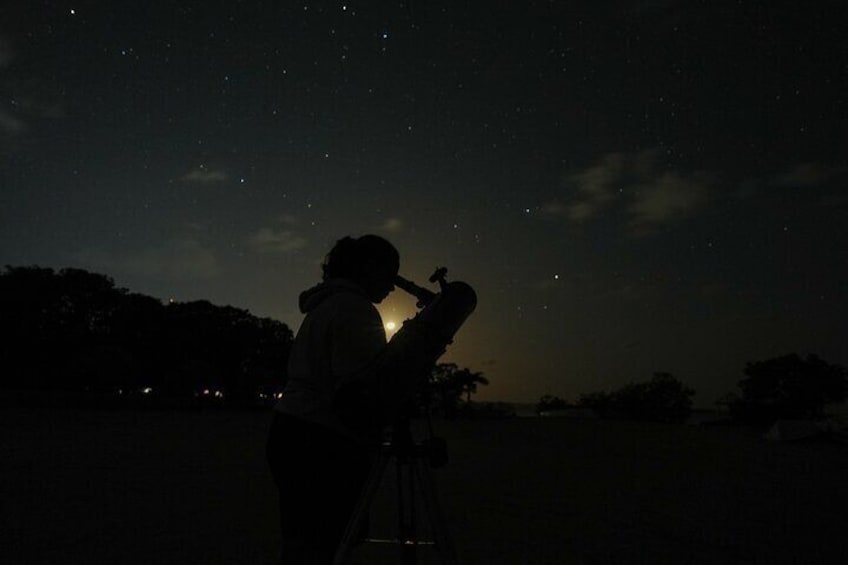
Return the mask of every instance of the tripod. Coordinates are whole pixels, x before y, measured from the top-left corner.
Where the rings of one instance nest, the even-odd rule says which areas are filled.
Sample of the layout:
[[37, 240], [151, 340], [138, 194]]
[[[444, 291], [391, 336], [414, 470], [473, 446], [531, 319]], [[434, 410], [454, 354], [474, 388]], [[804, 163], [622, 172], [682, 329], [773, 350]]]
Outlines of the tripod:
[[[414, 565], [418, 563], [417, 551], [420, 546], [434, 546], [439, 555], [443, 565], [457, 565], [455, 550], [447, 529], [435, 490], [435, 480], [432, 470], [447, 463], [446, 442], [431, 435], [423, 442], [417, 443], [413, 442], [408, 420], [394, 424], [390, 442], [382, 444], [378, 455], [334, 558], [333, 565], [346, 565], [368, 513], [370, 507], [379, 488], [389, 461], [394, 460], [397, 473], [397, 493], [398, 537], [394, 539], [365, 539], [365, 543], [398, 545], [401, 565]], [[417, 539], [416, 499], [420, 500], [432, 531], [433, 539], [429, 541]]]

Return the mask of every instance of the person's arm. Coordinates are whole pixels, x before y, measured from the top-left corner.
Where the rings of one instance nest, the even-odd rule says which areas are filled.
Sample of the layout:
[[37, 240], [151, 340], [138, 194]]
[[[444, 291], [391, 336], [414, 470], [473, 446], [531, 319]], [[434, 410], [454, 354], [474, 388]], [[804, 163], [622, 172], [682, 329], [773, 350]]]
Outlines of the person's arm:
[[[425, 385], [435, 362], [443, 352], [448, 341], [436, 333], [424, 321], [413, 319], [406, 322], [388, 345], [382, 337], [382, 344], [377, 348], [376, 330], [372, 324], [366, 326], [371, 331], [362, 331], [361, 325], [356, 341], [339, 335], [339, 347], [347, 360], [359, 359], [350, 365], [336, 367], [342, 371], [334, 396], [334, 410], [346, 424], [367, 434], [376, 432], [392, 422], [406, 411], [416, 391]], [[369, 357], [366, 352], [377, 353]]]
[[333, 321], [330, 334], [331, 352], [331, 372], [337, 383], [341, 384], [366, 370], [382, 352], [386, 345], [386, 337], [381, 318], [375, 308], [363, 300], [352, 300], [340, 309]]

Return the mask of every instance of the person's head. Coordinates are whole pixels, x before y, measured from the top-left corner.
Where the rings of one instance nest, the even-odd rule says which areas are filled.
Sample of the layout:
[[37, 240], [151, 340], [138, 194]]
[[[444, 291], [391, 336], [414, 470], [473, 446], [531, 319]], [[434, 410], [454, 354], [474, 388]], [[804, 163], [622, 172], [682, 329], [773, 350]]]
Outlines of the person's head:
[[338, 240], [326, 257], [323, 266], [323, 281], [336, 278], [348, 279], [361, 286], [372, 302], [379, 303], [394, 289], [394, 282], [399, 270], [399, 254], [393, 245], [383, 238], [375, 235], [364, 235], [358, 238], [346, 237]]

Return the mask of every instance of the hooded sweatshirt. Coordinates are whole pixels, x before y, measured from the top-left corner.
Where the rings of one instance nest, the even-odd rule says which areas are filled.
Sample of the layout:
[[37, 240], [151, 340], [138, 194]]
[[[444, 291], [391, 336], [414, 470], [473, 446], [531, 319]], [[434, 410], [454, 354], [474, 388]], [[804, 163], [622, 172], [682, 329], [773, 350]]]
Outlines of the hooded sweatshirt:
[[386, 337], [380, 315], [363, 290], [353, 282], [342, 279], [331, 279], [300, 294], [300, 309], [306, 316], [299, 329], [291, 350], [288, 365], [288, 383], [275, 407], [277, 411], [325, 426], [353, 439], [359, 439], [342, 422], [333, 409], [334, 396], [342, 384], [369, 368], [386, 346]]

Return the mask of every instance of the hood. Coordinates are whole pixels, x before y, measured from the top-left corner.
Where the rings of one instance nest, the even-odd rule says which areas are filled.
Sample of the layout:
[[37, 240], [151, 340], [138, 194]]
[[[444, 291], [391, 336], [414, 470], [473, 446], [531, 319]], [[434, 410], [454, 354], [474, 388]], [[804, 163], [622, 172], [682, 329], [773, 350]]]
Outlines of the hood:
[[321, 303], [329, 297], [339, 293], [348, 292], [352, 292], [363, 296], [367, 296], [361, 287], [351, 281], [343, 279], [332, 279], [332, 280], [324, 282], [302, 292], [299, 298], [299, 306], [302, 313], [307, 313], [313, 310]]

